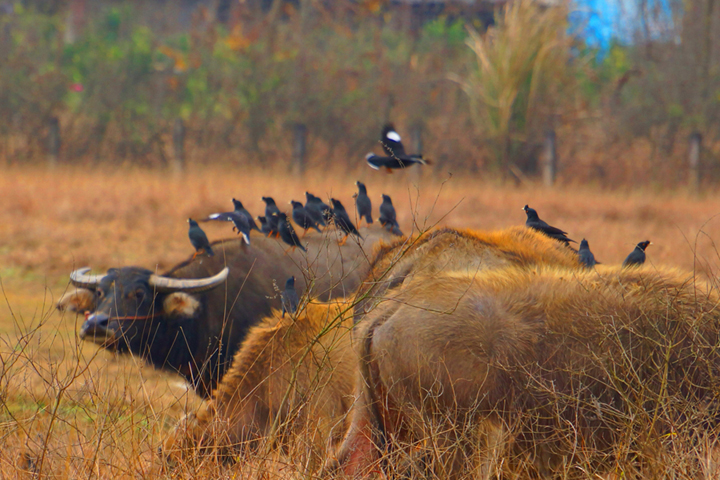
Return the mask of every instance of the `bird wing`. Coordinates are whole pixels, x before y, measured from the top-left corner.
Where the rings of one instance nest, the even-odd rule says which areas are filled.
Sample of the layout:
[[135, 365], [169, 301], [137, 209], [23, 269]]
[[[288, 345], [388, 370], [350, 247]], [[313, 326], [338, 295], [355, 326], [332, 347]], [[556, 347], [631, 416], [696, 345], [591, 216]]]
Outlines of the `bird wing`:
[[205, 219], [202, 221], [233, 221], [234, 216], [236, 215], [235, 212], [223, 212], [221, 213], [215, 213], [211, 214]]
[[400, 135], [394, 130], [390, 130], [386, 132], [381, 140], [381, 142], [383, 149], [389, 156], [396, 157], [401, 157], [406, 155], [403, 144], [402, 144]]
[[378, 170], [382, 167], [384, 166], [384, 158], [376, 155], [371, 156], [367, 157], [367, 162], [370, 167], [376, 170]]

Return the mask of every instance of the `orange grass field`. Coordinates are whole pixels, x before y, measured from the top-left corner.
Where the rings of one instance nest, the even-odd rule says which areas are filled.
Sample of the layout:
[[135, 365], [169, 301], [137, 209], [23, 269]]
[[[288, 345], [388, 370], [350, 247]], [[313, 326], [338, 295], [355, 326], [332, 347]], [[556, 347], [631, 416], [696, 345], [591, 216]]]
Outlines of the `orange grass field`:
[[[366, 183], [377, 218], [381, 192], [392, 196], [403, 232], [408, 233], [437, 224], [482, 229], [497, 229], [525, 223], [524, 204], [536, 208], [543, 219], [565, 230], [577, 241], [587, 238], [597, 259], [606, 264], [620, 263], [639, 241], [651, 239], [647, 260], [654, 265], [668, 265], [713, 276], [720, 265], [715, 239], [720, 240], [720, 194], [712, 193], [696, 199], [683, 191], [659, 193], [644, 191], [608, 192], [568, 185], [549, 189], [537, 185], [505, 186], [475, 178], [435, 178], [429, 169], [421, 175], [411, 171], [388, 175], [366, 169], [356, 176], [309, 172], [302, 179], [270, 171], [252, 171], [237, 167], [208, 167], [175, 177], [164, 171], [120, 167], [116, 169], [60, 168], [53, 170], [11, 167], [0, 171], [0, 276], [3, 294], [0, 318], [0, 478], [33, 478], [33, 470], [48, 478], [243, 478], [249, 476], [300, 478], [299, 469], [280, 460], [264, 470], [251, 463], [231, 466], [200, 460], [168, 469], [156, 452], [162, 438], [185, 411], [196, 408], [200, 401], [177, 376], [156, 370], [129, 356], [114, 356], [76, 338], [81, 317], [56, 312], [54, 302], [68, 289], [68, 274], [75, 268], [91, 265], [97, 274], [111, 267], [134, 265], [162, 271], [193, 254], [187, 236], [187, 218], [231, 209], [231, 197], [238, 197], [255, 216], [263, 213], [262, 195], [273, 196], [282, 209], [291, 199], [304, 200], [304, 191], [341, 199], [350, 212], [355, 179]], [[204, 224], [204, 229], [212, 241], [233, 235], [228, 224]]]

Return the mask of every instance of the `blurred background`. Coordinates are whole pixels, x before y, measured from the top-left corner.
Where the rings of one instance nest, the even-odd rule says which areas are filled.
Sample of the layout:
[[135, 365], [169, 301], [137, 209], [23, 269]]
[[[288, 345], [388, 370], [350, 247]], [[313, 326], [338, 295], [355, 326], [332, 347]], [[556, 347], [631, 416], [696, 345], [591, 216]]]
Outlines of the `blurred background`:
[[702, 188], [720, 180], [720, 4], [715, 0], [518, 0], [510, 4], [500, 0], [114, 0], [0, 0], [0, 165], [134, 165], [177, 170], [210, 164], [266, 168], [285, 167], [294, 172], [332, 168], [354, 171], [367, 168], [363, 157], [370, 150], [380, 151], [378, 140], [382, 124], [392, 120], [408, 148], [434, 160], [435, 173], [449, 172], [523, 182], [531, 179], [606, 187], [633, 186]]

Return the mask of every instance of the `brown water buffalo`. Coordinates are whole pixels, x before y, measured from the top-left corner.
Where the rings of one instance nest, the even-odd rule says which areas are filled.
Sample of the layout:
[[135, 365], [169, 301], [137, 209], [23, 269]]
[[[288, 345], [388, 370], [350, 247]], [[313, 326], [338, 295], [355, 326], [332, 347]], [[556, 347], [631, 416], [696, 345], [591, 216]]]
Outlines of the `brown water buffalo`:
[[183, 453], [190, 447], [206, 450], [216, 448], [225, 453], [256, 447], [260, 439], [272, 436], [274, 440], [290, 446], [300, 432], [303, 439], [290, 448], [290, 454], [303, 464], [319, 466], [328, 446], [336, 447], [346, 431], [345, 418], [352, 402], [358, 360], [351, 345], [352, 315], [350, 303], [332, 302], [328, 304], [310, 303], [299, 309], [296, 315], [282, 317], [278, 310], [250, 329], [241, 348], [235, 355], [232, 366], [226, 373], [213, 395], [196, 413], [187, 415], [164, 441], [163, 453], [171, 457]]
[[370, 267], [366, 255], [378, 241], [392, 237], [384, 229], [376, 228], [363, 231], [364, 243], [350, 242], [340, 248], [332, 232], [326, 235], [309, 235], [302, 240], [309, 251], [285, 254], [283, 246], [278, 240], [255, 236], [250, 246], [243, 245], [238, 239], [213, 243], [214, 256], [185, 261], [161, 276], [136, 266], [113, 269], [102, 275], [87, 275], [87, 268], [72, 273], [71, 281], [78, 289], [63, 297], [57, 307], [88, 313], [80, 331], [81, 338], [95, 342], [110, 350], [140, 355], [155, 366], [178, 372], [191, 382], [199, 394], [207, 397], [224, 373], [250, 326], [281, 305], [275, 286], [283, 286], [288, 277], [296, 276], [296, 290], [324, 300], [345, 295], [356, 290]]
[[[382, 454], [419, 451], [431, 453], [423, 458], [444, 478], [458, 476], [462, 472], [490, 477], [506, 474], [513, 478], [556, 474], [564, 466], [563, 475], [588, 478], [617, 463], [634, 462], [642, 475], [652, 475], [652, 462], [642, 463], [648, 454], [666, 448], [673, 459], [682, 448], [697, 449], [708, 429], [717, 435], [720, 385], [720, 296], [703, 281], [674, 271], [645, 267], [630, 271], [606, 267], [591, 271], [540, 265], [532, 268], [510, 267], [471, 272], [464, 268], [406, 280], [400, 287], [385, 293], [385, 299], [356, 326], [355, 339], [359, 356], [358, 399], [351, 413], [351, 426], [337, 454], [326, 462], [324, 476], [341, 472], [354, 476], [398, 464]], [[494, 474], [470, 462], [472, 447], [481, 440], [477, 435], [501, 427], [506, 437]], [[702, 465], [696, 461], [688, 479], [699, 476]]]

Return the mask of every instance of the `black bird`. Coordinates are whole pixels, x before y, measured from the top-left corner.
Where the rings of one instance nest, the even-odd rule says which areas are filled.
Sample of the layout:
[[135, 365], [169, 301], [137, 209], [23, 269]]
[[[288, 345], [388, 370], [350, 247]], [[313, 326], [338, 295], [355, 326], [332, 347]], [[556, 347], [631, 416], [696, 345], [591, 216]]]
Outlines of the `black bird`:
[[333, 220], [336, 226], [344, 232], [345, 236], [339, 245], [343, 245], [346, 243], [347, 239], [350, 234], [356, 235], [360, 240], [362, 237], [350, 219], [344, 207], [340, 201], [333, 198], [332, 197], [331, 202], [333, 206]]
[[385, 168], [388, 173], [392, 173], [392, 169], [406, 168], [415, 164], [427, 165], [432, 163], [430, 161], [423, 158], [422, 155], [416, 154], [411, 155], [406, 153], [399, 134], [395, 130], [393, 125], [390, 123], [384, 126], [381, 136], [380, 142], [387, 156], [380, 156], [370, 153], [366, 155], [366, 161], [370, 167], [377, 170]]
[[257, 218], [261, 225], [261, 232], [268, 237], [277, 234], [277, 232], [271, 229], [270, 225], [269, 225], [265, 216], [258, 216]]
[[260, 231], [251, 214], [247, 211], [239, 200], [233, 198], [232, 200], [235, 210], [232, 212], [215, 213], [208, 216], [205, 221], [215, 220], [218, 221], [235, 221], [237, 214], [246, 217], [250, 229]]
[[275, 215], [277, 221], [279, 237], [287, 244], [291, 246], [286, 252], [292, 249], [293, 250], [297, 247], [301, 249], [302, 251], [307, 252], [306, 248], [303, 247], [294, 229], [290, 223], [285, 213], [281, 212]]
[[308, 192], [305, 192], [306, 198], [306, 203], [305, 207], [306, 209], [316, 221], [319, 225], [325, 226], [332, 217], [332, 209], [319, 198]]
[[526, 226], [533, 229], [541, 232], [550, 237], [565, 243], [567, 246], [571, 242], [578, 243], [567, 237], [567, 233], [555, 227], [551, 226], [539, 218], [537, 211], [526, 205], [523, 208], [527, 215]]
[[367, 194], [367, 190], [365, 185], [362, 182], [356, 181], [356, 185], [358, 188], [358, 193], [355, 195], [356, 199], [356, 205], [359, 217], [358, 224], [359, 226], [364, 216], [367, 224], [373, 224], [372, 213], [372, 204], [370, 199]]
[[592, 252], [590, 251], [588, 242], [586, 239], [582, 239], [578, 250], [579, 260], [581, 264], [588, 268], [593, 268], [597, 262]]
[[284, 318], [286, 312], [291, 314], [295, 313], [299, 304], [299, 298], [297, 292], [295, 288], [295, 278], [296, 277], [292, 276], [287, 279], [284, 290], [281, 295], [282, 309], [282, 317]]
[[204, 231], [199, 226], [195, 220], [188, 218], [189, 228], [188, 235], [191, 243], [196, 251], [193, 256], [193, 260], [201, 251], [207, 253], [208, 256], [213, 256], [214, 254]]
[[384, 194], [382, 195], [383, 201], [380, 207], [380, 216], [379, 220], [382, 226], [384, 227], [390, 232], [398, 236], [403, 236], [403, 234], [396, 219], [396, 213], [390, 196]]
[[277, 216], [280, 212], [279, 208], [276, 205], [275, 200], [271, 197], [262, 197], [262, 199], [266, 204], [265, 214], [266, 220], [271, 230], [278, 233], [278, 218]]
[[293, 206], [292, 217], [294, 222], [299, 226], [304, 229], [304, 233], [305, 235], [308, 229], [313, 228], [319, 232], [321, 232], [317, 225], [317, 223], [303, 205], [299, 202], [293, 200], [289, 203]]
[[648, 246], [652, 244], [649, 240], [638, 243], [631, 253], [627, 256], [622, 265], [623, 267], [638, 266], [642, 265], [646, 259], [646, 255], [645, 251]]

